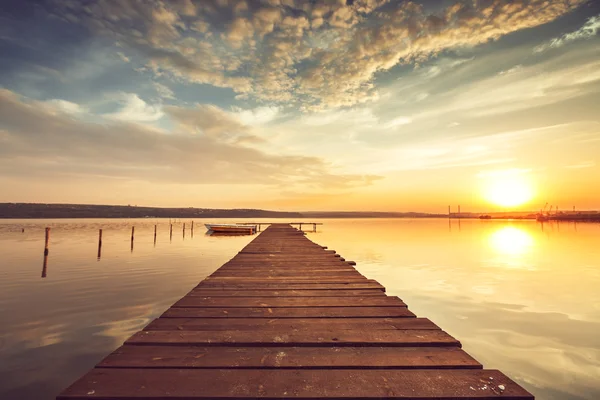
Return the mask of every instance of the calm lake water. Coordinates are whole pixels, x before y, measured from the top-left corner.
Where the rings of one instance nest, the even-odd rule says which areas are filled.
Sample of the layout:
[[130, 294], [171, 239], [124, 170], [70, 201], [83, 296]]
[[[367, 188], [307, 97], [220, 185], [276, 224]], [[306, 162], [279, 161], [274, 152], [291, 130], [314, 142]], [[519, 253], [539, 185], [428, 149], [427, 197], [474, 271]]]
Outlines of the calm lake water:
[[[436, 220], [384, 219], [326, 220], [318, 233], [308, 233], [309, 238], [355, 261], [360, 272], [384, 285], [390, 295], [399, 295], [417, 315], [428, 317], [462, 342], [464, 349], [490, 369], [500, 369], [532, 392], [539, 399], [600, 399], [600, 224], [543, 224], [527, 221]], [[253, 236], [222, 237], [206, 236], [202, 220], [195, 220], [195, 234], [191, 237], [188, 219], [185, 238], [181, 222], [174, 225], [172, 241], [169, 237], [169, 220], [6, 220], [0, 221], [0, 399], [50, 399], [188, 292], [193, 286], [236, 254]], [[44, 229], [52, 226], [49, 257], [43, 269]], [[98, 228], [104, 229], [101, 259], [97, 259]], [[130, 246], [131, 225], [135, 225], [135, 240], [133, 250]], [[157, 242], [153, 243], [154, 224], [158, 224]]]

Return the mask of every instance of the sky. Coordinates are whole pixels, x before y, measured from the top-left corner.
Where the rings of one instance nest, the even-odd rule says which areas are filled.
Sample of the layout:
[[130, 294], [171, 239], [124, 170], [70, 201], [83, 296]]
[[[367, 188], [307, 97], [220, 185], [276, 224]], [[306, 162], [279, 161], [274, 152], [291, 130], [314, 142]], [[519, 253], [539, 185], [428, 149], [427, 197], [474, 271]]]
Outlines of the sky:
[[540, 210], [547, 202], [562, 209], [600, 209], [600, 2], [585, 0], [487, 0], [353, 1], [247, 0], [157, 1], [3, 0], [0, 4], [0, 202], [41, 202], [225, 208], [258, 208], [278, 210], [407, 211], [446, 212], [448, 205], [470, 211]]

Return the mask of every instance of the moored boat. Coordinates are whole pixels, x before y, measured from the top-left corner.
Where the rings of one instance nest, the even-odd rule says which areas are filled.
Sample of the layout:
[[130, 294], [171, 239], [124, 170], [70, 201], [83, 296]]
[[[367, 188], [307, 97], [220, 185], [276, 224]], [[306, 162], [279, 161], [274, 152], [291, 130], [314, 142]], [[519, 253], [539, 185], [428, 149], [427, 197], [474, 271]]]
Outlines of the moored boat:
[[228, 224], [204, 224], [208, 231], [219, 233], [233, 233], [252, 234], [256, 233], [257, 229], [256, 225], [229, 224]]

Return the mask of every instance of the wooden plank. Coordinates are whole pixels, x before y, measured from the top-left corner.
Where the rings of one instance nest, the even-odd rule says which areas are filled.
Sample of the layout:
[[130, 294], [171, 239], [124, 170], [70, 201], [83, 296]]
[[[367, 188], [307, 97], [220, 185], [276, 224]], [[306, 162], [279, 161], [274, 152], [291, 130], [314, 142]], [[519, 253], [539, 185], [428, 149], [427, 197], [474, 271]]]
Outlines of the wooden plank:
[[427, 318], [340, 318], [336, 319], [326, 318], [289, 318], [285, 319], [259, 318], [158, 318], [146, 326], [143, 330], [161, 330], [165, 331], [188, 330], [237, 330], [241, 331], [248, 330], [280, 330], [287, 329], [291, 331], [310, 330], [325, 330], [329, 329], [346, 330], [352, 330], [369, 329], [373, 330], [386, 329], [417, 329], [421, 330], [432, 329], [441, 329]]
[[273, 329], [268, 331], [149, 331], [142, 331], [135, 334], [124, 343], [140, 345], [148, 344], [159, 345], [201, 345], [218, 346], [235, 344], [241, 346], [276, 346], [280, 345], [299, 346], [369, 346], [428, 347], [445, 346], [460, 347], [460, 342], [441, 330], [373, 330], [349, 331], [332, 329], [326, 330], [315, 330], [295, 332], [285, 329], [277, 330]]
[[336, 276], [355, 275], [359, 273], [355, 270], [349, 270], [342, 268], [315, 269], [295, 268], [283, 269], [285, 268], [274, 268], [271, 267], [267, 268], [232, 268], [220, 269], [214, 272], [211, 276], [226, 275], [230, 275], [249, 274], [259, 276], [273, 274], [282, 274], [284, 273], [290, 275], [294, 274], [296, 275], [300, 275], [308, 273], [313, 274], [316, 276], [327, 276], [332, 275]]
[[99, 363], [97, 367], [110, 368], [277, 368], [353, 368], [357, 369], [386, 368], [411, 369], [415, 368], [428, 369], [481, 369], [482, 365], [458, 347], [424, 347], [420, 348], [386, 347], [210, 347], [188, 346], [143, 346], [125, 345], [118, 349]]
[[235, 317], [254, 318], [358, 318], [385, 317], [400, 317], [411, 318], [416, 316], [406, 307], [324, 307], [262, 308], [196, 308], [171, 307], [160, 318], [231, 318]]
[[368, 296], [385, 296], [385, 293], [377, 289], [351, 290], [276, 290], [264, 289], [242, 290], [211, 289], [201, 288], [199, 289], [194, 289], [187, 295], [210, 297], [297, 297], [323, 297], [354, 296], [361, 297]]
[[205, 289], [211, 288], [222, 289], [243, 289], [252, 290], [256, 289], [283, 290], [340, 290], [377, 289], [385, 292], [385, 288], [379, 284], [370, 282], [362, 283], [329, 284], [303, 283], [294, 283], [290, 284], [282, 283], [247, 283], [243, 282], [232, 284], [219, 284], [203, 281], [195, 287]]
[[262, 297], [239, 297], [235, 298], [186, 296], [174, 304], [173, 307], [233, 307], [249, 308], [266, 307], [270, 308], [283, 307], [353, 307], [368, 306], [393, 307], [406, 306], [399, 298], [390, 296], [376, 297], [378, 296], [352, 297], [288, 297], [284, 298]]
[[237, 277], [206, 277], [205, 282], [224, 283], [228, 284], [233, 283], [256, 283], [254, 282], [266, 283], [270, 282], [275, 283], [338, 283], [342, 284], [347, 283], [360, 283], [368, 281], [363, 277], [344, 278], [328, 277], [310, 277], [303, 275], [305, 276], [301, 276], [290, 278], [267, 278], [263, 277], [257, 278], [247, 277], [243, 278]]
[[270, 265], [261, 265], [257, 264], [253, 266], [246, 264], [243, 266], [228, 266], [219, 268], [217, 271], [232, 271], [236, 272], [245, 271], [259, 272], [272, 271], [282, 271], [280, 270], [289, 271], [306, 272], [317, 273], [322, 271], [325, 272], [330, 272], [334, 271], [341, 272], [355, 272], [356, 270], [349, 266], [338, 265], [308, 266], [299, 265], [287, 266], [281, 266], [269, 264]]
[[59, 396], [60, 400], [99, 398], [106, 400], [127, 399], [164, 399], [170, 397], [184, 399], [213, 399], [286, 398], [305, 399], [324, 398], [347, 399], [438, 399], [445, 400], [468, 399], [490, 399], [500, 397], [505, 400], [533, 400], [530, 394], [497, 370], [361, 370], [261, 369], [255, 370], [215, 369], [131, 369], [99, 368], [91, 371]]
[[357, 279], [364, 278], [361, 274], [354, 272], [342, 273], [338, 272], [308, 273], [305, 271], [292, 271], [288, 272], [284, 271], [280, 272], [263, 272], [265, 273], [249, 271], [245, 271], [243, 272], [223, 272], [211, 274], [209, 278], [227, 278], [244, 279], [248, 278], [255, 279], [271, 279], [275, 278], [288, 279], [302, 279], [309, 275], [316, 281], [323, 279], [339, 279], [343, 280], [350, 279]]

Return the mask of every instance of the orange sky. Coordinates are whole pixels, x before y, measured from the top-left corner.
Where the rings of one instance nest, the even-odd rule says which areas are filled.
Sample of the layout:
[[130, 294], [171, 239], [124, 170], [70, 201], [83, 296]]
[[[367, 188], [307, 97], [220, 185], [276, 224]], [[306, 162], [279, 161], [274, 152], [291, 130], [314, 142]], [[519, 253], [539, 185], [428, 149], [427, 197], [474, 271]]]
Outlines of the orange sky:
[[5, 20], [0, 84], [0, 202], [46, 202], [298, 210], [415, 211], [446, 212], [449, 204], [467, 211], [539, 210], [547, 202], [565, 209], [600, 209], [600, 113], [600, 5], [583, 1], [547, 2], [542, 0], [438, 3], [357, 0], [353, 4], [292, 2], [286, 7], [240, 1], [233, 11], [212, 2], [159, 2], [148, 8], [127, 7], [118, 1], [89, 11], [55, 0], [33, 14], [14, 12], [15, 18]]

